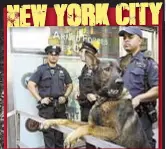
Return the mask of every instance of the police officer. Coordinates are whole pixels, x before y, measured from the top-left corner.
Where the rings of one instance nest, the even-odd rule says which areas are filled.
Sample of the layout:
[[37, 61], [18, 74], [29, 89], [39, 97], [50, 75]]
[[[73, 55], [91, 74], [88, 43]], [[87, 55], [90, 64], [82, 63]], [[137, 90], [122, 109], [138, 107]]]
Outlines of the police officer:
[[[158, 66], [156, 62], [151, 58], [147, 57], [143, 51], [142, 53], [140, 46], [141, 46], [143, 35], [142, 37], [142, 32], [139, 27], [133, 26], [128, 26], [119, 32], [119, 36], [123, 36], [123, 46], [127, 53], [127, 55], [121, 58], [120, 63], [121, 65], [125, 64], [125, 58], [130, 59], [128, 63], [123, 68], [123, 79], [125, 87], [128, 89], [133, 98], [132, 101], [133, 107], [139, 111], [138, 115], [140, 116], [140, 119], [142, 123], [142, 127], [143, 127], [146, 133], [149, 140], [149, 142], [154, 149], [155, 147], [156, 141], [151, 137], [153, 137], [152, 124], [152, 120], [147, 112], [148, 108], [141, 109], [144, 107], [142, 105], [150, 104], [152, 101], [156, 101], [158, 97]], [[146, 83], [148, 84], [148, 88], [146, 87]]]
[[[91, 44], [85, 41], [84, 41], [82, 45], [82, 46], [79, 51], [80, 57], [83, 63], [84, 62], [86, 63], [82, 69], [81, 74], [78, 79], [79, 79], [79, 94], [77, 98], [78, 101], [80, 106], [81, 114], [81, 121], [87, 122], [88, 120], [88, 118], [89, 112], [91, 108], [95, 101], [93, 101], [95, 97], [92, 97], [91, 100], [87, 99], [87, 94], [92, 93], [93, 93], [94, 90], [93, 85], [92, 78], [93, 80], [93, 67], [97, 62], [98, 61], [96, 55], [97, 57], [97, 49]], [[93, 148], [95, 147], [87, 143], [86, 146], [88, 148]]]
[[[67, 118], [65, 112], [66, 108], [65, 108], [68, 98], [68, 97], [72, 91], [73, 87], [71, 78], [67, 70], [58, 64], [57, 64], [61, 50], [62, 49], [58, 46], [48, 46], [44, 49], [47, 55], [47, 63], [39, 66], [36, 71], [31, 77], [28, 83], [28, 88], [29, 90], [36, 99], [39, 105], [38, 107], [39, 111], [39, 116], [40, 116], [47, 119], [56, 118]], [[43, 131], [44, 140], [45, 144], [45, 148], [63, 148], [63, 135], [62, 133], [55, 130], [49, 129]]]

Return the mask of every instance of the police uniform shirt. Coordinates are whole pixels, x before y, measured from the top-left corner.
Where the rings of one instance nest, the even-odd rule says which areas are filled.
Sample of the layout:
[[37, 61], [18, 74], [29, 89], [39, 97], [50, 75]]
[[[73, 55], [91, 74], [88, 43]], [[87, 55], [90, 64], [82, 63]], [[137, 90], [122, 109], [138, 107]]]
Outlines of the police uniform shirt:
[[82, 69], [81, 75], [78, 77], [79, 81], [80, 96], [81, 99], [86, 99], [86, 95], [89, 93], [92, 93], [93, 91], [93, 83], [92, 78], [93, 80], [93, 73], [91, 69], [90, 71], [86, 65], [84, 65], [84, 67]]
[[38, 67], [36, 72], [31, 76], [30, 80], [36, 83], [38, 87], [39, 94], [42, 98], [47, 97], [49, 97], [58, 98], [59, 96], [63, 96], [65, 92], [65, 85], [72, 83], [71, 77], [70, 76], [66, 69], [61, 66], [57, 64], [56, 67], [52, 68], [50, 68], [48, 64], [44, 64]]
[[125, 86], [129, 91], [132, 96], [133, 97], [134, 97], [140, 94], [145, 92], [145, 72], [147, 72], [147, 76], [148, 80], [147, 81], [150, 88], [155, 87], [153, 86], [158, 86], [158, 66], [156, 62], [152, 59], [149, 59], [147, 60], [148, 64], [146, 64], [145, 59], [145, 57], [143, 53], [142, 52], [138, 52], [136, 55], [131, 58], [130, 65], [129, 63], [124, 73], [123, 78], [124, 84]]

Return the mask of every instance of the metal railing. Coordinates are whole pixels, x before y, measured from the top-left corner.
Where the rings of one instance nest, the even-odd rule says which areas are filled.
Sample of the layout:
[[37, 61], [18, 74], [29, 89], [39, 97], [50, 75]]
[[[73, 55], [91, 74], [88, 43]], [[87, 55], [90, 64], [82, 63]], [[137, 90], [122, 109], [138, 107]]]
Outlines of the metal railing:
[[[30, 118], [38, 122], [42, 123], [45, 119], [38, 116], [35, 116], [28, 113], [21, 111], [15, 110], [11, 112], [10, 111], [7, 115], [7, 119], [8, 118], [13, 115], [15, 115], [16, 125], [16, 142], [18, 149], [19, 147], [23, 148], [22, 147], [26, 148], [28, 147], [21, 142], [20, 141], [20, 115], [27, 116], [25, 117]], [[83, 141], [84, 141], [93, 145], [97, 147], [98, 148], [125, 148], [123, 147], [122, 147], [113, 143], [105, 141], [95, 137], [87, 135], [83, 137]], [[55, 127], [52, 127], [52, 128], [57, 130], [65, 134], [67, 134], [73, 131], [74, 130], [70, 128], [65, 126], [59, 126]]]

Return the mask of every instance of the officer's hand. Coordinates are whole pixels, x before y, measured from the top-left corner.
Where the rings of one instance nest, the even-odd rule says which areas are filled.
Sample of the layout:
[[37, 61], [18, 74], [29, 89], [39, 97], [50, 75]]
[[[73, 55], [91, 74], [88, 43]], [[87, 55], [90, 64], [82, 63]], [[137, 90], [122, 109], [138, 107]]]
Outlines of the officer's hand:
[[41, 100], [41, 104], [46, 104], [47, 105], [52, 101], [48, 98], [50, 97], [46, 97]]
[[58, 103], [60, 104], [64, 104], [66, 101], [66, 97], [62, 96], [61, 95], [58, 99]]
[[141, 100], [140, 96], [136, 96], [136, 97], [132, 99], [132, 103], [134, 109], [135, 108], [140, 104]]
[[96, 101], [96, 97], [95, 94], [90, 93], [88, 94], [87, 95], [87, 99], [91, 102]]

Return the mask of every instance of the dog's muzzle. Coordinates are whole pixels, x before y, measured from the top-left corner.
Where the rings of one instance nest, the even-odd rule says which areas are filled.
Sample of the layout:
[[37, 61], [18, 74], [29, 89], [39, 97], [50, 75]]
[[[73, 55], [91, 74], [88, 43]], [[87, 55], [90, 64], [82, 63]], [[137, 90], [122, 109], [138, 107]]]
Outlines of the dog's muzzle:
[[123, 78], [119, 78], [115, 80], [115, 84], [119, 86], [123, 85], [124, 83], [122, 79]]
[[123, 80], [121, 78], [117, 78], [119, 79], [116, 79], [114, 83], [109, 86], [110, 87], [106, 86], [104, 87], [101, 92], [103, 93], [101, 94], [109, 97], [116, 97], [120, 95], [123, 89], [123, 84], [124, 86]]

